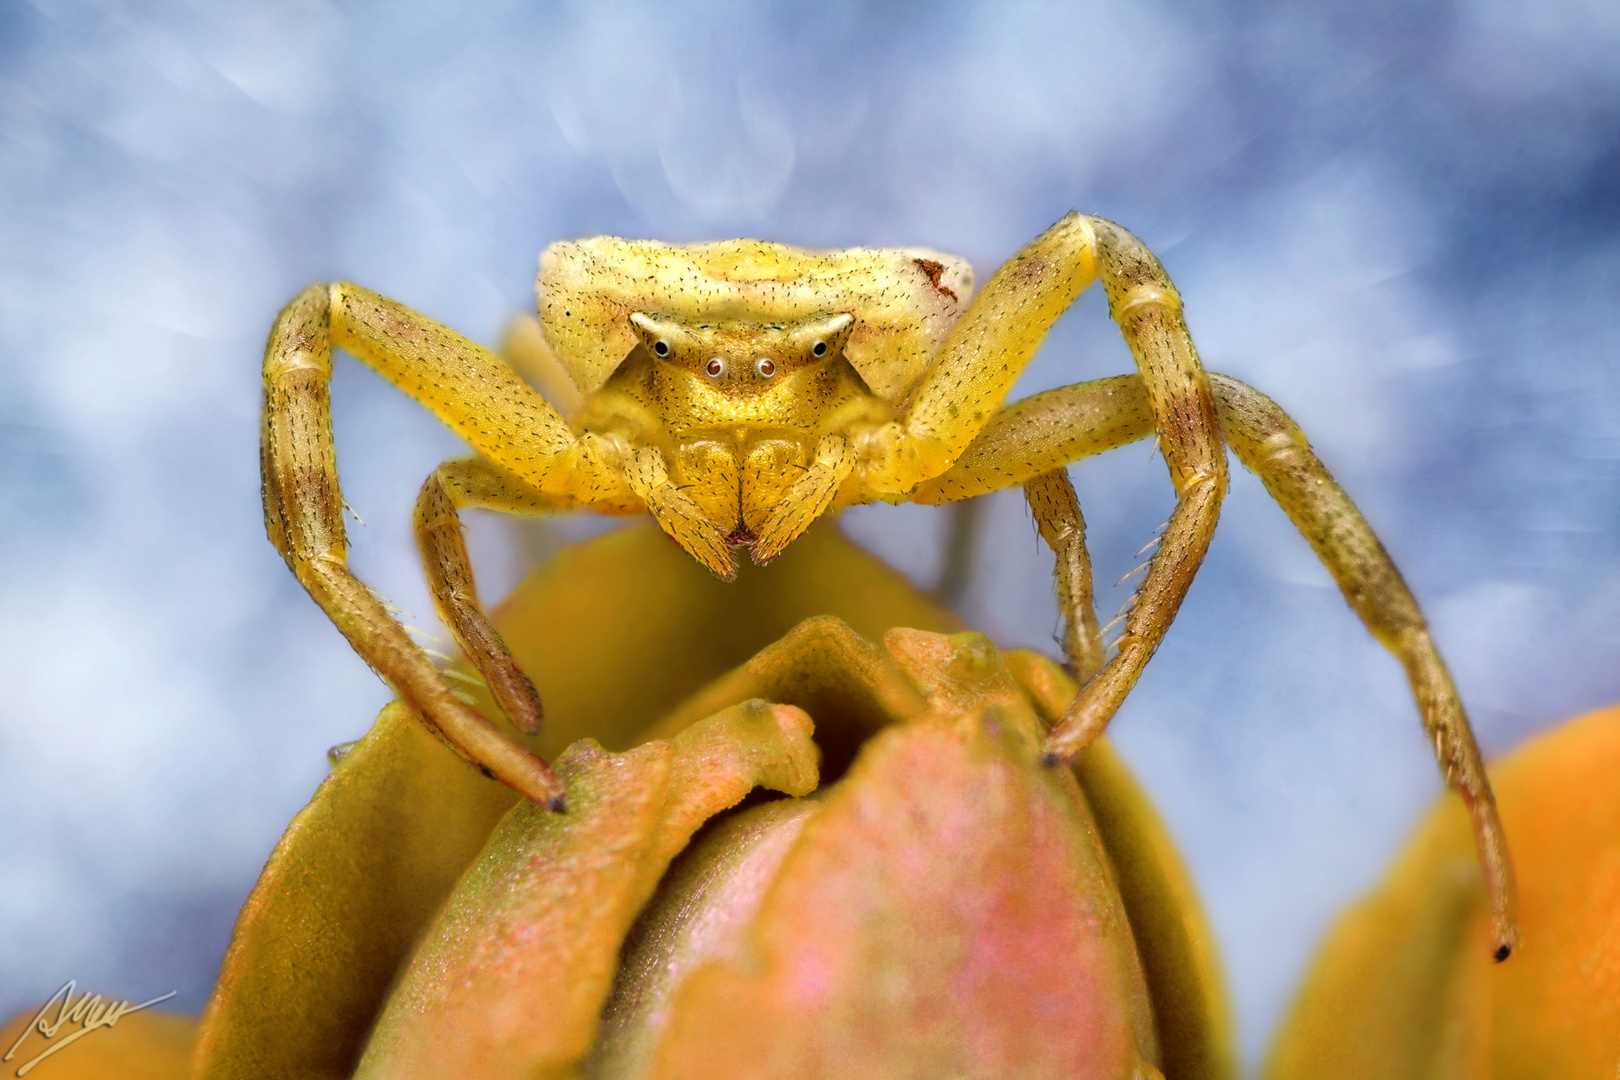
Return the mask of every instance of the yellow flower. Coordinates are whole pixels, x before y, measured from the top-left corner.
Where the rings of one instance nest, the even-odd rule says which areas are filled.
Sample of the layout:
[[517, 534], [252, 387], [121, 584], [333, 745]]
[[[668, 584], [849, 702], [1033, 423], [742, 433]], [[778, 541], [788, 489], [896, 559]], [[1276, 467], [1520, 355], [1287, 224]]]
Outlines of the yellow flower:
[[1488, 962], [1489, 920], [1465, 814], [1454, 799], [1446, 798], [1428, 815], [1378, 891], [1348, 911], [1328, 935], [1274, 1048], [1266, 1075], [1272, 1080], [1380, 1077], [1611, 1080], [1620, 1075], [1620, 706], [1574, 720], [1525, 744], [1490, 770], [1518, 875], [1523, 946], [1501, 966]]
[[1069, 771], [1039, 764], [1039, 736], [1075, 691], [1058, 667], [1033, 653], [1000, 653], [828, 526], [812, 531], [770, 568], [721, 585], [650, 527], [631, 527], [569, 550], [523, 585], [495, 616], [518, 661], [546, 692], [547, 731], [533, 743], [569, 783], [569, 813], [538, 810], [467, 767], [395, 704], [346, 755], [284, 835], [243, 911], [196, 1041], [194, 1077], [1039, 1077], [1223, 1077], [1232, 1074], [1231, 1038], [1208, 932], [1185, 874], [1151, 808], [1105, 742]]

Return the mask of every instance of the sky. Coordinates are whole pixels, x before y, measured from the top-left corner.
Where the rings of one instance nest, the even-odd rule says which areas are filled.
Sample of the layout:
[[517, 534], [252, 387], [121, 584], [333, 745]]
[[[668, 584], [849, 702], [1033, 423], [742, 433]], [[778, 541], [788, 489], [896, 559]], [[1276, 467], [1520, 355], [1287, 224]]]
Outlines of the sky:
[[[328, 624], [263, 537], [257, 468], [260, 355], [273, 314], [309, 282], [351, 278], [487, 343], [531, 304], [536, 253], [552, 240], [607, 234], [685, 242], [747, 235], [813, 247], [926, 246], [967, 257], [982, 276], [1071, 208], [1117, 220], [1153, 247], [1178, 285], [1205, 365], [1258, 386], [1290, 412], [1384, 539], [1427, 611], [1488, 754], [1620, 694], [1620, 6], [1606, 0], [977, 4], [853, 3], [69, 3], [2, 0], [0, 26], [0, 675], [0, 1015], [40, 1002], [67, 979], [139, 1001], [175, 989], [177, 1007], [202, 1007], [239, 907], [279, 832], [324, 775], [326, 747], [358, 737], [389, 695]], [[1256, 1060], [1332, 915], [1371, 885], [1440, 784], [1398, 666], [1373, 643], [1259, 482], [1238, 471], [1206, 563], [1166, 641], [1111, 729], [1181, 844], [1215, 926], [1248, 1062]], [[342, 358], [334, 379], [334, 420], [357, 572], [408, 611], [430, 612], [408, 525], [417, 486], [458, 440], [358, 363]], [[1004, 645], [1055, 648], [1051, 563], [1016, 492], [991, 497], [962, 611]], [[1073, 467], [1101, 583], [1121, 576], [1174, 502], [1162, 462], [1139, 444]], [[1094, 291], [1060, 321], [1011, 396], [1130, 369], [1129, 355]], [[943, 511], [887, 506], [849, 512], [846, 530], [926, 586], [939, 575]], [[483, 595], [496, 598], [520, 578], [535, 535], [475, 513], [468, 526]], [[576, 539], [602, 526], [568, 519], [550, 535]], [[1127, 594], [1118, 586], [1100, 597], [1104, 620]]]

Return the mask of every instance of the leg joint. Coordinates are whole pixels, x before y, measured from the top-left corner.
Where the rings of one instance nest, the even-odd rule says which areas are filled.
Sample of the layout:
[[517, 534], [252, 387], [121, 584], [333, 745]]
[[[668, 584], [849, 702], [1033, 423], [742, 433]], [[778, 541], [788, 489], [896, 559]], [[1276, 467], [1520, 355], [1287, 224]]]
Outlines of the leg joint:
[[1183, 500], [1205, 496], [1213, 496], [1217, 501], [1226, 495], [1228, 477], [1225, 468], [1198, 468], [1181, 474], [1175, 477], [1178, 497]]
[[264, 365], [264, 378], [267, 386], [273, 385], [285, 374], [297, 371], [314, 371], [323, 382], [331, 375], [330, 344], [330, 303], [327, 285], [316, 285], [307, 289], [286, 306], [278, 316], [267, 344]]
[[430, 529], [440, 526], [447, 522], [459, 523], [457, 508], [449, 487], [444, 481], [440, 470], [436, 470], [428, 476], [419, 492], [416, 509], [419, 528]]
[[1309, 454], [1309, 444], [1301, 431], [1292, 424], [1279, 427], [1255, 442], [1252, 455], [1257, 466], [1267, 471], [1278, 469], [1300, 462]]
[[1182, 302], [1178, 292], [1167, 282], [1143, 282], [1110, 297], [1110, 313], [1115, 322], [1123, 326], [1134, 316], [1146, 310], [1156, 309], [1173, 317], [1179, 315], [1182, 309]]

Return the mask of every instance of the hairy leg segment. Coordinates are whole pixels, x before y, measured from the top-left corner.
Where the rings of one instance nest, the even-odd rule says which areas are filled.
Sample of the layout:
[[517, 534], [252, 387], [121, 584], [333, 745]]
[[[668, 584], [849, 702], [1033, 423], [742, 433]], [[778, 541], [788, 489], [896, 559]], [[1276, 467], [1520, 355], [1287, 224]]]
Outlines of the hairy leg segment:
[[[405, 390], [430, 404], [456, 378], [472, 381], [505, 371], [509, 384], [494, 379], [485, 384], [514, 411], [550, 410], [486, 351], [403, 308], [351, 286], [312, 286], [279, 315], [266, 349], [264, 376], [266, 398], [261, 451], [267, 533], [296, 576], [364, 660], [419, 714], [430, 730], [475, 766], [536, 802], [560, 811], [566, 804], [563, 786], [548, 765], [455, 696], [437, 667], [347, 565], [347, 541], [332, 439], [329, 391], [332, 343], [350, 348]], [[435, 515], [444, 483], [436, 472], [440, 493], [424, 493], [432, 523], [424, 530], [424, 544], [437, 552], [442, 591], [454, 601], [459, 525], [452, 540]], [[563, 456], [573, 439], [559, 420], [513, 453], [532, 466]], [[471, 620], [451, 618], [459, 636], [467, 635], [476, 659], [480, 630]], [[478, 421], [472, 408], [434, 409], [442, 418]], [[537, 699], [531, 715], [514, 705], [513, 721], [521, 725], [539, 720]], [[522, 691], [506, 685], [508, 700], [521, 699]], [[416, 348], [397, 348], [402, 337]], [[497, 673], [491, 688], [503, 685]]]

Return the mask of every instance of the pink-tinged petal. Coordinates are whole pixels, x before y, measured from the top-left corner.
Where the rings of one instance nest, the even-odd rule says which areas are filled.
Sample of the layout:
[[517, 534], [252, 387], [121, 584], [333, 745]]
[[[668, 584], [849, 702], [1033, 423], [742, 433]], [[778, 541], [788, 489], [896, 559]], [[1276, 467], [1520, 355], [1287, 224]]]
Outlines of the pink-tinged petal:
[[613, 997], [605, 1010], [596, 1045], [583, 1073], [599, 1080], [644, 1076], [658, 1042], [668, 1024], [674, 991], [700, 966], [712, 960], [744, 961], [748, 932], [764, 895], [807, 822], [822, 809], [816, 799], [789, 799], [770, 802], [725, 816], [706, 828], [673, 864], [627, 940]]
[[[1179, 1080], [1224, 1080], [1238, 1075], [1234, 1027], [1212, 929], [1200, 903], [1190, 875], [1157, 811], [1108, 739], [1100, 737], [1072, 766], [1094, 817], [1127, 911], [1147, 979], [1165, 1076]], [[1011, 650], [1000, 655], [1048, 725], [1060, 717], [1079, 688], [1053, 661], [1030, 651]]]
[[739, 1077], [1131, 1077], [1157, 1057], [1144, 982], [1126, 917], [1079, 789], [1067, 771], [1038, 764], [1035, 716], [983, 639], [912, 635], [890, 651], [928, 697], [947, 711], [970, 700], [981, 706], [971, 713], [943, 713], [887, 730], [870, 741], [787, 855], [738, 957], [718, 959], [700, 967], [679, 988], [651, 1075], [661, 1080]]
[[572, 746], [556, 764], [570, 792], [570, 811], [561, 816], [521, 803], [505, 818], [429, 932], [385, 1008], [356, 1075], [360, 1077], [565, 1077], [590, 1048], [598, 1016], [611, 988], [622, 939], [669, 863], [704, 821], [760, 785], [800, 795], [816, 785], [815, 752], [808, 718], [797, 709], [751, 701], [695, 725], [670, 742], [653, 741], [621, 755], [609, 754], [588, 739]]

